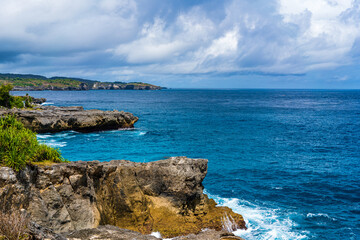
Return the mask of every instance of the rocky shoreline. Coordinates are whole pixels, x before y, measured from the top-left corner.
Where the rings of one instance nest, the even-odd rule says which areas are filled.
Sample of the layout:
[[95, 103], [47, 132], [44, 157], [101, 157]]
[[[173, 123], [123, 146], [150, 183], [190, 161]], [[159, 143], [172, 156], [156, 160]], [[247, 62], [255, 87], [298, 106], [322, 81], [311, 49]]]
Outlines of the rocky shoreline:
[[44, 106], [38, 106], [33, 109], [0, 109], [0, 115], [14, 114], [23, 123], [25, 127], [30, 129], [38, 133], [42, 133], [49, 132], [49, 133], [70, 130], [81, 132], [86, 132], [111, 130], [126, 128], [133, 128], [135, 123], [139, 118], [128, 112], [113, 110], [115, 111], [85, 110], [81, 106], [68, 107]]
[[[14, 209], [24, 209], [34, 223], [39, 225], [40, 236], [43, 232], [40, 228], [48, 228], [49, 232], [64, 238], [73, 239], [132, 239], [130, 238], [120, 238], [121, 234], [131, 236], [135, 239], [157, 239], [148, 235], [152, 232], [160, 232], [163, 237], [189, 236], [174, 239], [241, 239], [222, 232], [225, 225], [235, 228], [246, 229], [245, 223], [241, 215], [235, 213], [229, 208], [216, 206], [215, 202], [204, 194], [202, 182], [207, 172], [207, 159], [191, 159], [184, 157], [173, 157], [169, 159], [146, 163], [138, 163], [122, 160], [103, 162], [94, 161], [88, 162], [76, 162], [56, 164], [48, 166], [28, 166], [20, 172], [15, 172], [10, 168], [4, 167], [0, 168], [0, 209], [7, 211]], [[203, 229], [213, 229], [218, 231], [208, 231], [202, 232]], [[102, 235], [108, 237], [98, 238]]]

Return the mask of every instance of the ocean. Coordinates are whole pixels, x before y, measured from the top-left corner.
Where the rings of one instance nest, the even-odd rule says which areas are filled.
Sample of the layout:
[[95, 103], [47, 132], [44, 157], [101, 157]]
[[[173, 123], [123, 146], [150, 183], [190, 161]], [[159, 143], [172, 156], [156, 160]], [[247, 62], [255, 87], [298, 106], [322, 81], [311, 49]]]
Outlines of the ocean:
[[[84, 160], [93, 160], [106, 161], [116, 159], [125, 159], [140, 162], [154, 161], [172, 156], [183, 156], [209, 159], [208, 172], [204, 182], [205, 192], [221, 205], [228, 206], [245, 217], [248, 230], [240, 230], [235, 233], [248, 240], [255, 239], [360, 239], [360, 90], [207, 90], [171, 89], [158, 91], [124, 91], [108, 90], [86, 91], [53, 91], [29, 92], [33, 97], [46, 97], [49, 104], [60, 106], [82, 105], [85, 109], [118, 110], [128, 111], [139, 117], [134, 130], [119, 130], [89, 133], [80, 133], [72, 131], [53, 134], [38, 134], [38, 140], [60, 149], [64, 157], [71, 161]], [[25, 92], [13, 92], [18, 96]]]

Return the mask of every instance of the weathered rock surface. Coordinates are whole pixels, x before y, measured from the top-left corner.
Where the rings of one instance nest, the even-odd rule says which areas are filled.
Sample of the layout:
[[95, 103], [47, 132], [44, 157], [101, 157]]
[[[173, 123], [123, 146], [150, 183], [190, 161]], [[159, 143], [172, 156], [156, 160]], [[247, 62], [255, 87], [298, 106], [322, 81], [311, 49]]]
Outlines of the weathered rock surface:
[[134, 123], [139, 119], [132, 114], [127, 112], [119, 111], [84, 110], [83, 107], [67, 107], [45, 106], [41, 106], [34, 109], [0, 109], [0, 115], [11, 114], [15, 114], [27, 128], [39, 133], [48, 132], [56, 132], [68, 130], [72, 130], [82, 132], [86, 132], [117, 129], [122, 128], [133, 128]]
[[131, 239], [142, 240], [156, 240], [160, 239], [150, 235], [142, 235], [141, 233], [125, 229], [121, 229], [117, 227], [109, 225], [104, 225], [106, 226], [100, 226], [97, 228], [89, 229], [85, 229], [63, 234], [67, 239], [72, 240], [80, 240], [78, 239], [85, 240], [91, 239], [98, 240], [102, 239], [113, 240]]
[[222, 230], [225, 216], [229, 216], [239, 228], [246, 228], [242, 216], [233, 212], [228, 207], [217, 207], [215, 202], [207, 197], [203, 192], [202, 182], [207, 172], [207, 159], [191, 159], [184, 157], [174, 157], [164, 160], [147, 163], [138, 163], [122, 160], [107, 162], [78, 162], [55, 164], [51, 166], [29, 166], [17, 173], [6, 167], [0, 168], [0, 208], [8, 212], [12, 208], [19, 209], [24, 208], [35, 223], [54, 230], [56, 233], [95, 228], [101, 225], [112, 225], [146, 234], [159, 231], [163, 237], [171, 237], [201, 232], [204, 228]]
[[[144, 235], [138, 232], [119, 228], [115, 226], [110, 225], [106, 225], [100, 226], [96, 228], [77, 230], [65, 233], [57, 234], [52, 231], [37, 224], [31, 223], [29, 232], [32, 238], [36, 240], [41, 240], [45, 239], [54, 240], [86, 240], [90, 239], [99, 240], [126, 240], [130, 239], [143, 240], [158, 240], [163, 238], [157, 237], [148, 234]], [[226, 232], [222, 231], [218, 231], [211, 229], [206, 229], [197, 234], [193, 234], [172, 238], [172, 240], [243, 240], [242, 238], [235, 236], [231, 233]]]
[[[158, 240], [163, 238], [159, 238], [149, 235], [142, 235], [141, 233], [129, 230], [123, 229], [109, 225], [104, 226], [100, 226], [97, 228], [89, 229], [85, 229], [62, 234], [66, 239], [71, 240], [86, 240], [91, 239], [98, 240], [102, 239], [111, 240], [134, 239], [139, 240]], [[220, 231], [216, 231], [211, 229], [207, 229], [197, 234], [193, 234], [172, 238], [172, 240], [243, 240], [242, 238], [234, 236], [233, 234]]]

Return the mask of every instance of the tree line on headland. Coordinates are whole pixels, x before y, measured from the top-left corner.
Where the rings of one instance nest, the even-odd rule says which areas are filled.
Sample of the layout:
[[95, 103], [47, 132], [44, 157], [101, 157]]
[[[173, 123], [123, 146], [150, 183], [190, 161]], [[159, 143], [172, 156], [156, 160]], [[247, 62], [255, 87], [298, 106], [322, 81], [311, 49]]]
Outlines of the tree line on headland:
[[46, 90], [160, 90], [166, 88], [142, 82], [103, 82], [97, 81], [78, 78], [60, 77], [54, 77], [48, 78], [44, 76], [39, 75], [25, 74], [0, 74], [0, 83], [7, 84], [11, 84], [14, 86], [13, 91], [23, 91]]

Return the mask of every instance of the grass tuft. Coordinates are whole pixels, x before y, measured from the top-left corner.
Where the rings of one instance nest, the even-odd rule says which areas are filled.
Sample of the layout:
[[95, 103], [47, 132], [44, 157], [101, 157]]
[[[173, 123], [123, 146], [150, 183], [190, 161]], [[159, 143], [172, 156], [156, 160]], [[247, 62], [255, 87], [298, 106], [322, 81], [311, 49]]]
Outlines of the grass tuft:
[[64, 162], [67, 161], [63, 159], [59, 150], [50, 147], [44, 144], [39, 143], [36, 136], [36, 133], [28, 129], [26, 129], [22, 123], [16, 119], [16, 117], [12, 115], [7, 115], [7, 116], [0, 118], [0, 165], [10, 167], [17, 171], [21, 169], [27, 165], [25, 164], [30, 164], [34, 162], [50, 162], [57, 163]]
[[29, 219], [26, 217], [25, 213], [21, 213], [15, 210], [12, 210], [11, 213], [5, 213], [1, 211], [0, 212], [0, 240], [25, 240], [30, 239], [30, 234], [29, 236], [28, 229]]

